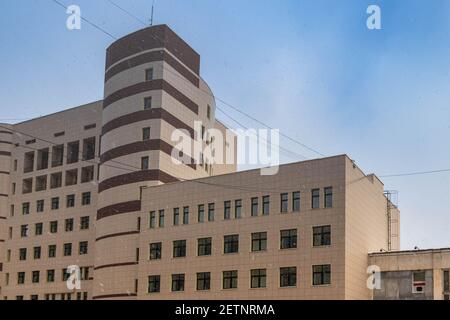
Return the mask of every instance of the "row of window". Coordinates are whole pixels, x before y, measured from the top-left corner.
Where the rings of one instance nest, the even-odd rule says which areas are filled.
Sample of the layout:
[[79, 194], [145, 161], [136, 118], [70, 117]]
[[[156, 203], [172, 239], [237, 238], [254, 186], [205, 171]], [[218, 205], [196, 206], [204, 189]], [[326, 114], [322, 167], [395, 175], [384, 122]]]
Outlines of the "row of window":
[[[56, 271], [53, 269], [46, 271], [46, 283], [54, 283], [56, 280]], [[31, 284], [37, 284], [41, 282], [41, 271], [31, 271]], [[80, 267], [80, 281], [89, 280], [89, 267]], [[24, 285], [26, 282], [26, 272], [17, 272], [17, 285]], [[72, 274], [66, 269], [62, 269], [61, 276], [61, 281], [67, 281]], [[9, 285], [9, 272], [6, 275], [6, 285]]]
[[[331, 285], [331, 265], [312, 265], [312, 284], [315, 286]], [[279, 287], [297, 287], [297, 267], [292, 266], [290, 267], [283, 267], [279, 269]], [[250, 272], [250, 288], [267, 288], [267, 269], [252, 269]], [[222, 289], [238, 289], [238, 270], [222, 271]], [[211, 290], [211, 272], [202, 272], [196, 274], [196, 291], [204, 291]], [[185, 291], [185, 283], [186, 279], [185, 274], [171, 274], [171, 291], [176, 292]], [[150, 275], [148, 278], [148, 293], [157, 293], [161, 291], [161, 275]]]
[[[60, 298], [60, 300], [72, 300], [73, 293], [64, 293], [60, 294], [45, 294], [44, 296], [45, 300], [56, 300], [58, 295]], [[77, 292], [75, 298], [76, 296], [76, 300], [87, 300], [88, 298], [88, 292]], [[39, 299], [39, 295], [31, 295], [29, 300], [37, 300]], [[24, 300], [24, 296], [21, 295], [17, 295], [19, 296], [16, 296], [16, 300]], [[6, 296], [5, 299], [6, 301]]]
[[[328, 226], [321, 226], [313, 227], [313, 247], [327, 246], [331, 246], [331, 226], [327, 225]], [[297, 248], [297, 229], [280, 230], [280, 249], [293, 249]], [[257, 232], [251, 234], [251, 251], [254, 252], [263, 251], [267, 250], [267, 245], [268, 241], [267, 232]], [[225, 235], [223, 239], [223, 254], [239, 253], [239, 235]], [[208, 256], [212, 254], [212, 238], [210, 237], [197, 239], [197, 256]], [[172, 258], [177, 258], [186, 257], [187, 247], [187, 240], [177, 240], [173, 242]], [[156, 242], [149, 245], [149, 260], [157, 260], [162, 259], [162, 242]]]
[[[72, 256], [73, 252], [73, 247], [72, 243], [66, 243], [63, 245], [62, 256], [67, 257]], [[78, 245], [78, 255], [84, 255], [88, 254], [88, 241], [81, 241]], [[37, 260], [41, 259], [42, 255], [42, 249], [39, 245], [33, 248], [33, 260]], [[57, 252], [57, 245], [48, 245], [48, 258], [56, 258]], [[26, 261], [27, 257], [28, 249], [26, 248], [19, 248], [19, 261]], [[7, 261], [10, 262], [11, 258], [11, 250], [7, 250]]]
[[[300, 211], [300, 205], [301, 197], [300, 192], [292, 192], [291, 199], [291, 206], [289, 206], [289, 193], [282, 193], [280, 196], [280, 212], [283, 213]], [[251, 198], [250, 211], [252, 217], [260, 215], [269, 215], [270, 211], [270, 196], [263, 196], [261, 208], [259, 202], [260, 199], [256, 197]], [[198, 205], [197, 212], [197, 222], [202, 223], [206, 221], [215, 221], [215, 203], [209, 203], [206, 208], [204, 204]], [[175, 227], [181, 223], [184, 225], [189, 224], [190, 214], [190, 207], [186, 206], [182, 208], [182, 214], [179, 208], [173, 208], [173, 220], [172, 222]], [[165, 209], [157, 211], [151, 211], [149, 217], [149, 227], [152, 229], [157, 227], [161, 228], [165, 226]], [[333, 200], [333, 191], [331, 186], [324, 189], [324, 208], [331, 208]], [[234, 200], [234, 218], [239, 220], [243, 215], [243, 199]], [[311, 203], [313, 209], [320, 208], [320, 189], [313, 189], [311, 192]], [[224, 201], [223, 214], [223, 220], [229, 220], [232, 218], [232, 201]], [[180, 218], [181, 213], [182, 217]]]

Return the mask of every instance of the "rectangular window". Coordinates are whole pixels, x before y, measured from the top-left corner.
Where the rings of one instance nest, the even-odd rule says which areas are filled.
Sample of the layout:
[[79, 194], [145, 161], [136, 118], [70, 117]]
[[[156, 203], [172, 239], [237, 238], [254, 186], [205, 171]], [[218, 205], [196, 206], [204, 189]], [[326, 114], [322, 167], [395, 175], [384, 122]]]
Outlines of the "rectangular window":
[[90, 192], [86, 192], [82, 194], [82, 204], [83, 206], [88, 205], [90, 205], [91, 201], [91, 194]]
[[183, 224], [185, 225], [189, 224], [189, 207], [184, 207], [183, 210]]
[[67, 281], [69, 279], [70, 275], [70, 274], [66, 268], [62, 269], [62, 281]]
[[186, 240], [176, 240], [178, 241], [173, 241], [173, 257], [176, 258], [186, 257]]
[[67, 195], [66, 198], [66, 206], [67, 208], [71, 208], [75, 206], [75, 195], [71, 194], [73, 195]]
[[150, 260], [160, 260], [162, 257], [162, 243], [160, 242], [156, 243], [151, 243], [150, 246], [150, 256], [149, 254]]
[[283, 213], [287, 213], [288, 211], [288, 193], [284, 193], [280, 195], [280, 204], [281, 202], [280, 208], [280, 212]]
[[295, 267], [283, 267], [285, 268], [280, 268], [280, 287], [292, 287], [296, 286], [297, 282], [297, 268]]
[[260, 232], [256, 233], [252, 233], [252, 251], [255, 252], [259, 251], [263, 251], [267, 250], [267, 232]]
[[33, 171], [34, 169], [34, 151], [29, 152], [25, 153], [24, 158], [24, 173], [28, 173]]
[[153, 68], [148, 68], [150, 69], [146, 69], [145, 72], [145, 79], [146, 81], [150, 81], [153, 80]]
[[173, 224], [174, 226], [178, 226], [179, 224], [179, 208], [174, 208], [173, 211]]
[[25, 272], [18, 272], [18, 282], [17, 282], [20, 286], [20, 284], [24, 284], [25, 282]]
[[152, 97], [148, 97], [144, 98], [144, 110], [148, 110], [152, 108]]
[[41, 247], [34, 247], [33, 250], [33, 256], [35, 260], [37, 260], [41, 258]]
[[163, 228], [165, 224], [165, 211], [163, 210], [159, 210], [159, 228]]
[[229, 220], [231, 217], [231, 201], [225, 201], [224, 204], [224, 220]]
[[148, 293], [156, 293], [160, 292], [160, 276], [158, 275], [148, 276]]
[[39, 283], [40, 279], [40, 272], [38, 271], [33, 271], [32, 274], [32, 283]]
[[45, 191], [47, 188], [47, 175], [43, 175], [45, 176], [40, 176], [36, 178], [36, 183], [35, 190], [36, 192]]
[[94, 166], [89, 166], [87, 167], [83, 167], [81, 170], [81, 183], [85, 183], [94, 181]]
[[27, 257], [27, 250], [26, 248], [23, 248], [19, 249], [19, 260], [22, 261], [26, 261]]
[[49, 149], [47, 148], [43, 149], [42, 149], [37, 152], [37, 170], [43, 170], [48, 168], [49, 154]]
[[265, 288], [266, 286], [266, 269], [255, 269], [251, 270], [251, 288]]
[[208, 221], [210, 222], [214, 221], [215, 213], [215, 205], [214, 203], [210, 203], [209, 205], [208, 203]]
[[55, 197], [51, 199], [51, 210], [58, 210], [59, 208], [59, 197]]
[[204, 205], [198, 205], [198, 221], [199, 223], [203, 223], [205, 219], [205, 209]]
[[83, 160], [90, 160], [95, 159], [96, 139], [95, 137], [91, 137], [83, 140]]
[[327, 246], [331, 245], [331, 226], [321, 226], [317, 227], [313, 227], [313, 246], [317, 247], [318, 246]]
[[57, 172], [59, 173], [55, 173], [51, 174], [50, 179], [50, 185], [51, 189], [60, 188], [62, 185], [62, 172]]
[[88, 242], [86, 241], [81, 241], [83, 242], [79, 242], [79, 255], [84, 255], [88, 254]]
[[211, 109], [210, 105], [207, 105], [207, 119], [210, 120], [211, 118]]
[[50, 283], [54, 282], [55, 280], [55, 270], [47, 270], [47, 282]]
[[444, 292], [446, 293], [450, 293], [450, 271], [445, 269], [443, 278], [444, 280]]
[[293, 212], [299, 212], [300, 210], [300, 192], [293, 192], [292, 197], [292, 208]]
[[49, 245], [48, 248], [48, 257], [51, 258], [55, 258], [56, 256], [56, 245]]
[[251, 216], [253, 217], [258, 216], [258, 198], [256, 197], [251, 199]]
[[30, 203], [28, 202], [24, 203], [22, 205], [22, 213], [23, 215], [27, 215], [30, 214]]
[[198, 239], [198, 256], [209, 256], [211, 255], [212, 245], [212, 238], [210, 237], [208, 238], [202, 238]]
[[324, 189], [324, 207], [326, 208], [330, 208], [332, 207], [333, 197], [333, 189], [332, 187], [328, 187]]
[[197, 290], [199, 291], [203, 291], [210, 290], [210, 288], [211, 274], [208, 272], [203, 272], [201, 273], [197, 273]]
[[269, 215], [270, 211], [270, 196], [264, 196], [263, 199], [263, 215]]
[[320, 204], [320, 189], [313, 189], [311, 193], [312, 198], [311, 201], [312, 205], [312, 209], [316, 209], [319, 208]]
[[12, 205], [10, 207], [10, 215], [12, 218], [15, 214], [15, 207], [16, 206]]
[[21, 228], [21, 237], [23, 238], [28, 237], [28, 225], [22, 225]]
[[76, 185], [78, 182], [78, 169], [72, 169], [74, 170], [70, 170], [66, 171], [65, 180], [65, 186], [69, 186]]
[[149, 219], [149, 228], [152, 229], [156, 228], [156, 213], [157, 212], [154, 211], [150, 212]]
[[141, 170], [148, 170], [149, 168], [149, 157], [147, 156], [141, 158]]
[[35, 235], [38, 236], [42, 235], [43, 233], [43, 224], [41, 223], [36, 223], [35, 226]]
[[64, 250], [63, 252], [64, 256], [71, 256], [72, 254], [72, 245], [71, 243], [67, 243], [65, 244], [64, 245]]
[[53, 169], [55, 167], [61, 166], [63, 165], [64, 151], [64, 145], [58, 145], [52, 147], [52, 165]]
[[242, 200], [238, 199], [240, 200], [235, 200], [235, 219], [240, 219], [242, 216]]
[[67, 144], [67, 164], [70, 164], [75, 163], [79, 161], [79, 141], [75, 141]]
[[87, 230], [89, 229], [90, 221], [90, 217], [88, 216], [84, 216], [86, 217], [81, 217], [80, 220], [80, 229], [83, 230]]
[[223, 289], [236, 289], [238, 285], [238, 272], [237, 270], [234, 270], [230, 271], [224, 271], [223, 274]]
[[224, 236], [224, 252], [225, 254], [236, 253], [239, 251], [239, 235], [226, 235], [228, 236]]
[[69, 218], [71, 219], [65, 219], [65, 232], [72, 232], [74, 227], [74, 223], [73, 218]]
[[281, 240], [280, 238], [281, 249], [288, 249], [297, 248], [297, 229], [292, 229], [290, 230], [282, 230], [281, 233]]
[[28, 194], [32, 192], [33, 188], [33, 179], [31, 178], [27, 178], [29, 179], [24, 179], [22, 185], [22, 193], [24, 194]]
[[183, 274], [173, 274], [172, 277], [172, 291], [175, 292], [184, 291], [185, 275]]
[[37, 200], [36, 205], [36, 210], [39, 214], [40, 213], [44, 211], [44, 200]]
[[142, 129], [142, 139], [143, 141], [150, 140], [150, 127], [147, 127]]
[[331, 284], [331, 265], [314, 265], [313, 268], [313, 285], [327, 285]]

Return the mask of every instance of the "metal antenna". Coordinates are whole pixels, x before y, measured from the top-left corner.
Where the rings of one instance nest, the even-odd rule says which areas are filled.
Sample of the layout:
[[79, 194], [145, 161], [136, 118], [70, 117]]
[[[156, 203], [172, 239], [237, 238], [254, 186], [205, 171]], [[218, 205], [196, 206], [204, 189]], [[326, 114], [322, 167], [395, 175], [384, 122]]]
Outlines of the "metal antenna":
[[153, 0], [151, 11], [150, 26], [153, 26], [154, 8], [155, 0]]

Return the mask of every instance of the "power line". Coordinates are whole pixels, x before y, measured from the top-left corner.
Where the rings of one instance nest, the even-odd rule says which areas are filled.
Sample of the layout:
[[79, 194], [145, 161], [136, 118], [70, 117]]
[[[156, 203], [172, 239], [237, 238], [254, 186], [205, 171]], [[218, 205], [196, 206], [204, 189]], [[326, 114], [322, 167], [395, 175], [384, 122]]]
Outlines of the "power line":
[[130, 12], [117, 4], [111, 0], [105, 0], [108, 2], [112, 5], [114, 6], [126, 14], [140, 23], [145, 26], [148, 26], [148, 24]]
[[406, 173], [397, 174], [383, 175], [379, 177], [381, 178], [386, 178], [397, 177], [412, 176], [421, 175], [434, 174], [439, 173], [450, 172], [450, 169], [442, 169], [440, 170], [424, 171], [420, 172], [416, 172]]

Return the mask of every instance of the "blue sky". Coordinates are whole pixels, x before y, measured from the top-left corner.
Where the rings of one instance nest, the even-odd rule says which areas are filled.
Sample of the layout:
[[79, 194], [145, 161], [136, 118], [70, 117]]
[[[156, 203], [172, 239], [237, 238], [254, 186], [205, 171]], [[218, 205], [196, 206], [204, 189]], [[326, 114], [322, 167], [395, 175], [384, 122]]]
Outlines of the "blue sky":
[[[194, 47], [202, 56], [202, 75], [217, 96], [327, 155], [347, 153], [367, 173], [374, 172], [379, 175], [450, 168], [450, 1], [362, 0], [345, 1], [257, 0], [156, 0], [155, 23], [166, 23]], [[66, 12], [50, 0], [2, 0], [0, 4], [0, 76], [1, 119], [27, 119], [102, 99], [105, 49], [113, 40], [84, 22], [80, 31], [69, 31], [65, 28]], [[382, 179], [387, 189], [399, 191], [399, 205], [402, 212], [402, 249], [450, 246], [450, 172], [440, 174]], [[118, 37], [142, 27], [139, 23], [113, 6], [106, 0], [59, 0], [66, 5], [75, 4], [80, 5], [83, 15]], [[113, 0], [145, 21], [150, 15], [151, 0]], [[378, 4], [382, 11], [382, 30], [371, 31], [366, 28], [366, 9], [369, 4]], [[316, 155], [283, 138], [281, 145], [309, 158]], [[258, 126], [250, 120], [218, 103], [220, 107], [249, 127]], [[284, 157], [284, 163], [300, 159]], [[219, 113], [219, 117], [228, 123], [232, 122]]]

